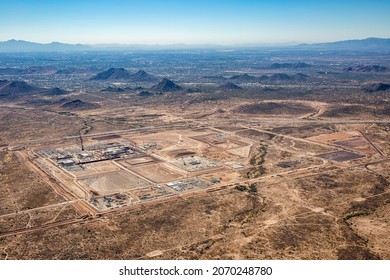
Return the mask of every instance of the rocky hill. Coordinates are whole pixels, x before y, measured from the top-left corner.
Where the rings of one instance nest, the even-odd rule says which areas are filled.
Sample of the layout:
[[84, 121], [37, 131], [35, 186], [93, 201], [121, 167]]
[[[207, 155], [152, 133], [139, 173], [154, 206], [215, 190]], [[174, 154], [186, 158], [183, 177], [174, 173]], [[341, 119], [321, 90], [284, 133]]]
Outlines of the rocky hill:
[[95, 103], [86, 102], [79, 99], [77, 99], [75, 100], [69, 101], [61, 105], [62, 110], [63, 109], [72, 110], [86, 110], [95, 109], [100, 107], [101, 106]]
[[111, 81], [118, 80], [126, 80], [130, 78], [131, 74], [130, 72], [123, 68], [109, 68], [109, 69], [100, 73], [99, 73], [91, 78], [91, 80], [107, 80]]
[[159, 79], [155, 76], [149, 74], [143, 70], [141, 70], [135, 73], [132, 73], [127, 70], [123, 68], [111, 68], [107, 70], [99, 73], [92, 77], [91, 80], [100, 80], [115, 81], [138, 82], [157, 82]]
[[69, 94], [69, 92], [65, 90], [61, 89], [57, 87], [51, 89], [46, 92], [46, 95], [56, 96], [58, 95], [62, 95]]
[[165, 78], [157, 84], [152, 87], [151, 90], [162, 92], [166, 92], [182, 90], [183, 88], [172, 81], [166, 78]]
[[386, 91], [390, 90], [390, 84], [380, 83], [373, 83], [375, 84], [371, 84], [364, 87], [363, 90], [367, 92], [377, 92]]
[[377, 73], [386, 72], [390, 72], [390, 68], [384, 66], [376, 65], [364, 65], [360, 66], [354, 67], [349, 67], [344, 69], [344, 72], [372, 72]]
[[232, 81], [240, 83], [251, 82], [256, 82], [258, 80], [257, 77], [250, 75], [246, 74], [242, 74], [240, 75], [236, 75], [229, 78], [229, 80], [234, 80]]
[[133, 74], [131, 74], [128, 80], [132, 82], [156, 82], [160, 79], [159, 78], [148, 73], [143, 70], [141, 70]]
[[230, 83], [226, 83], [218, 87], [219, 90], [238, 90], [242, 89], [241, 87], [233, 83], [229, 82]]

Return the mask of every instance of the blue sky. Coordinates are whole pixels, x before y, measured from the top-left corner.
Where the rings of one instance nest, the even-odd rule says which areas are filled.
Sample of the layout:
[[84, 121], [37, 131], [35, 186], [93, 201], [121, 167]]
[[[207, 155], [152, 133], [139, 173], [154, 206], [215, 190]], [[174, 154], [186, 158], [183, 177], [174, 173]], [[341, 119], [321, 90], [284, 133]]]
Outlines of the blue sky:
[[45, 43], [53, 41], [76, 43], [170, 44], [175, 43], [198, 44], [225, 44], [315, 42], [320, 42], [359, 38], [374, 37], [390, 38], [390, 1], [362, 1], [358, 0], [352, 1], [311, 1], [305, 0], [285, 1], [242, 0], [238, 1], [198, 0], [159, 0], [121, 0], [61, 0], [34, 1], [30, 0], [0, 0], [0, 42], [11, 38]]

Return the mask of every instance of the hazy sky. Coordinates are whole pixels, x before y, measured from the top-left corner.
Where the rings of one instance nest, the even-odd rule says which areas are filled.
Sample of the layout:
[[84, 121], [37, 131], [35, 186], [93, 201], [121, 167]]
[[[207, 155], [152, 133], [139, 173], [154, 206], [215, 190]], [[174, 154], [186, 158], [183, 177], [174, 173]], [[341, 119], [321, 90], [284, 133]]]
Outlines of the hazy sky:
[[201, 44], [285, 43], [290, 42], [318, 42], [371, 37], [383, 37], [390, 38], [390, 1], [329, 0], [307, 1], [303, 0], [287, 1], [238, 0], [234, 1], [202, 0], [135, 0], [104, 0], [48, 0], [44, 1], [22, 0], [0, 0], [0, 40], [17, 39], [47, 43], [53, 41], [72, 43], [126, 43], [167, 44], [176, 43]]

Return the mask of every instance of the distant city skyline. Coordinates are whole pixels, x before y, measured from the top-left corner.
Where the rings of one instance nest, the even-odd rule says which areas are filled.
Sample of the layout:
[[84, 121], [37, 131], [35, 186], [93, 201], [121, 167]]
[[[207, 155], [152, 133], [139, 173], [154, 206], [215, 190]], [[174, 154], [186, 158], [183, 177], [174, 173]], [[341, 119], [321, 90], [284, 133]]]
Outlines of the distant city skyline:
[[198, 0], [180, 1], [176, 0], [156, 1], [122, 1], [116, 0], [106, 1], [94, 0], [41, 1], [23, 0], [19, 1], [1, 0], [0, 5], [1, 14], [0, 21], [0, 42], [11, 39], [24, 40], [45, 43], [56, 41], [67, 43], [98, 44], [219, 44], [223, 45], [242, 44], [269, 44], [325, 42], [372, 37], [390, 38], [390, 18], [388, 14], [390, 7], [390, 1], [333, 1], [278, 1], [244, 0], [238, 1]]

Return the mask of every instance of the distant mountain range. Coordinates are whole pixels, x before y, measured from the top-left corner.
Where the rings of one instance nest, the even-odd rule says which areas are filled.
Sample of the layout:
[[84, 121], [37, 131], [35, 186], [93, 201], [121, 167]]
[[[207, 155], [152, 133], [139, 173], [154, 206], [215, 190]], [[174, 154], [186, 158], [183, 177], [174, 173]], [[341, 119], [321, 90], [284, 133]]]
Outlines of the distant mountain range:
[[[182, 44], [160, 45], [128, 44], [91, 45], [75, 44], [70, 44], [55, 42], [44, 44], [14, 39], [6, 41], [0, 42], [0, 52], [69, 52], [92, 51], [114, 51], [137, 50], [165, 50], [196, 49], [220, 49], [231, 48], [235, 49], [256, 48], [261, 48], [265, 49], [270, 48], [274, 49], [277, 48], [283, 49], [283, 48], [303, 50], [339, 50], [362, 51], [390, 51], [390, 38], [369, 38], [365, 39], [361, 39], [340, 41], [325, 43], [308, 44], [286, 45], [257, 44], [243, 45], [233, 45], [229, 46], [223, 45], [190, 45]], [[279, 68], [302, 67], [302, 65], [275, 65], [272, 67]]]
[[38, 43], [20, 40], [16, 40], [12, 39], [4, 42], [0, 42], [0, 52], [68, 52], [87, 51], [91, 51], [92, 49], [89, 45], [76, 44], [68, 44], [56, 42], [45, 44]]
[[305, 74], [299, 73], [292, 75], [288, 75], [284, 73], [274, 73], [276, 74], [268, 75], [263, 75], [258, 77], [246, 74], [236, 75], [233, 76], [227, 79], [228, 80], [233, 81], [237, 83], [257, 82], [268, 81], [266, 80], [273, 81], [289, 81], [287, 80], [293, 81], [291, 80], [298, 81], [303, 81], [308, 80], [309, 76]]
[[354, 67], [350, 67], [343, 69], [343, 71], [348, 72], [377, 72], [375, 73], [384, 72], [390, 72], [390, 68], [388, 67], [377, 65], [359, 65], [361, 66]]
[[315, 50], [340, 50], [363, 51], [376, 51], [381, 50], [390, 51], [390, 39], [386, 38], [365, 38], [367, 39], [346, 40], [326, 43], [308, 44], [301, 44], [294, 47], [295, 48]]
[[275, 63], [271, 64], [269, 68], [272, 69], [295, 69], [306, 68], [311, 67], [311, 65], [301, 62], [297, 62], [299, 63]]

